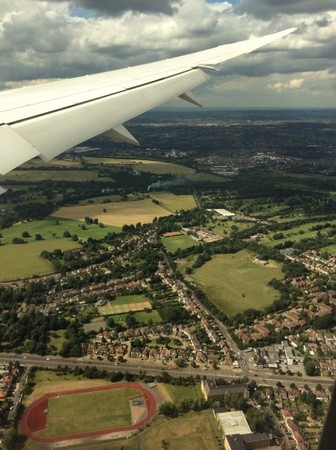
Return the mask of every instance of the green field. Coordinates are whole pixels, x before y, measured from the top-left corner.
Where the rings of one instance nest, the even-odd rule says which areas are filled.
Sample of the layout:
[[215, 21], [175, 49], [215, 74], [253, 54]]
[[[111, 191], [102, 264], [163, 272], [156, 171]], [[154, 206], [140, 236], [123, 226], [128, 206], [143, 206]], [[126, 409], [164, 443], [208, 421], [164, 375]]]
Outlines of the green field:
[[[63, 239], [55, 241], [36, 241], [29, 244], [21, 244], [0, 246], [0, 281], [20, 279], [25, 278], [29, 278], [35, 275], [41, 275], [53, 273], [54, 271], [53, 265], [48, 261], [40, 256], [40, 255], [43, 250], [52, 251], [56, 249], [67, 250], [75, 248], [79, 245], [75, 241]], [[28, 260], [30, 264], [26, 264]]]
[[[144, 295], [125, 295], [123, 296], [119, 296], [114, 300], [105, 305], [98, 308], [99, 314], [104, 315], [109, 315], [118, 314], [126, 311], [122, 311], [122, 307], [125, 306], [134, 304], [136, 309], [136, 304], [149, 303], [149, 308], [151, 308], [148, 298]], [[117, 311], [117, 307], [121, 307], [119, 312]]]
[[97, 218], [99, 222], [101, 222], [107, 225], [113, 225], [117, 227], [121, 227], [126, 224], [151, 223], [155, 217], [161, 217], [169, 215], [169, 212], [158, 205], [154, 204], [150, 198], [145, 198], [147, 199], [132, 201], [125, 201], [113, 203], [106, 203], [83, 205], [78, 205], [66, 207], [62, 207], [53, 214], [57, 218], [83, 220], [87, 216], [93, 218]]
[[37, 435], [51, 437], [97, 430], [102, 430], [110, 428], [114, 428], [131, 424], [131, 416], [129, 404], [129, 398], [135, 397], [139, 395], [140, 391], [127, 388], [100, 392], [86, 393], [56, 397], [49, 399], [48, 408], [47, 428], [37, 433]]
[[220, 310], [230, 316], [250, 308], [260, 309], [272, 303], [278, 296], [277, 291], [266, 284], [273, 278], [282, 279], [283, 275], [279, 267], [274, 263], [264, 266], [254, 262], [255, 256], [245, 250], [234, 254], [216, 255], [208, 262], [187, 277], [199, 286], [205, 293], [211, 302], [215, 304]]
[[[160, 417], [141, 433], [128, 439], [109, 441], [93, 444], [91, 443], [86, 446], [84, 442], [81, 446], [81, 449], [100, 450], [140, 450], [158, 450], [162, 449], [162, 441], [168, 442], [168, 450], [217, 450], [220, 448], [218, 444], [219, 433], [216, 429], [216, 424], [214, 416], [210, 410], [197, 413], [189, 413], [177, 418], [171, 419], [167, 419]], [[26, 441], [24, 449], [29, 450], [45, 449], [45, 446], [30, 441]], [[68, 449], [78, 450], [79, 446], [67, 446]]]
[[85, 157], [85, 160], [92, 164], [97, 164], [120, 166], [124, 167], [126, 166], [130, 167], [134, 170], [141, 172], [148, 172], [159, 175], [166, 174], [172, 174], [181, 175], [192, 174], [196, 171], [194, 169], [184, 166], [176, 164], [158, 161], [150, 160], [131, 159], [119, 158], [107, 158]]
[[201, 390], [200, 383], [196, 383], [198, 384], [187, 386], [167, 384], [159, 384], [159, 388], [163, 393], [171, 402], [175, 403], [179, 403], [186, 399], [195, 399], [200, 400], [204, 398], [204, 396]]
[[[43, 220], [35, 220], [18, 224], [9, 228], [1, 230], [2, 237], [1, 242], [3, 244], [11, 244], [13, 238], [22, 236], [22, 233], [26, 231], [30, 234], [31, 238], [23, 238], [29, 243], [35, 241], [35, 234], [41, 234], [41, 235], [45, 241], [63, 240], [63, 234], [65, 231], [69, 231], [71, 235], [76, 234], [79, 239], [86, 240], [90, 237], [97, 239], [101, 239], [110, 232], [116, 232], [120, 231], [120, 227], [106, 226], [102, 228], [95, 224], [86, 225], [82, 221], [69, 219], [58, 219], [54, 217], [49, 217]], [[82, 229], [84, 224], [86, 229]]]
[[172, 212], [176, 212], [183, 209], [187, 210], [195, 208], [197, 205], [193, 195], [176, 195], [170, 192], [166, 192], [162, 191], [163, 192], [150, 192], [150, 196], [151, 198], [159, 201], [161, 206], [166, 209]]
[[185, 235], [179, 235], [181, 236], [164, 237], [160, 238], [167, 251], [174, 253], [175, 251], [179, 249], [183, 249], [191, 247], [195, 245], [197, 245], [197, 241]]
[[[98, 180], [104, 180], [104, 178], [98, 177], [98, 175], [95, 171], [83, 170], [73, 170], [69, 169], [51, 170], [45, 170], [14, 170], [5, 175], [0, 175], [0, 182], [3, 183], [7, 180], [11, 181], [22, 182], [39, 182], [51, 180], [56, 181], [69, 180], [81, 182], [81, 181]], [[110, 178], [106, 178], [106, 179], [111, 180]]]

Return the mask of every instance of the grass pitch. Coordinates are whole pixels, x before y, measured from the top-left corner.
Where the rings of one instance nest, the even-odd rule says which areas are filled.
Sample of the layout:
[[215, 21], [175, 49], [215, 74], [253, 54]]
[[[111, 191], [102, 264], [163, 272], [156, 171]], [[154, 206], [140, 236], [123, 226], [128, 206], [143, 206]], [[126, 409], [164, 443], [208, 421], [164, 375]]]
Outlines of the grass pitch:
[[216, 255], [211, 260], [195, 271], [192, 275], [188, 276], [192, 281], [199, 285], [206, 294], [211, 302], [215, 304], [218, 308], [228, 315], [233, 315], [251, 308], [260, 309], [272, 303], [278, 296], [277, 291], [266, 284], [273, 278], [282, 279], [283, 275], [279, 267], [274, 263], [264, 266], [254, 262], [255, 256], [246, 251], [241, 251], [235, 254]]
[[47, 428], [37, 433], [38, 435], [43, 436], [52, 437], [85, 432], [126, 426], [131, 424], [131, 415], [129, 403], [129, 398], [135, 397], [140, 394], [139, 390], [127, 388], [100, 392], [85, 393], [56, 397], [49, 399], [48, 407]]
[[126, 313], [130, 311], [142, 311], [145, 309], [152, 309], [151, 305], [148, 299], [145, 295], [127, 295], [123, 296], [119, 296], [111, 302], [103, 306], [98, 308], [100, 315], [112, 315], [117, 314]]
[[162, 236], [161, 240], [168, 252], [174, 253], [176, 250], [188, 248], [198, 244], [197, 241], [185, 235], [179, 235], [181, 236], [163, 237]]

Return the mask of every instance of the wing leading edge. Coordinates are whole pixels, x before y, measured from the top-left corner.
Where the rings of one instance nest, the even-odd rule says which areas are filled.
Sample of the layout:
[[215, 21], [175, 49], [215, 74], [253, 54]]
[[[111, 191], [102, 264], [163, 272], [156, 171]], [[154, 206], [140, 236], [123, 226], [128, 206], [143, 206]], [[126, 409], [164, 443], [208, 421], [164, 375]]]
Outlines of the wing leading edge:
[[293, 32], [295, 27], [274, 34], [222, 46], [166, 60], [99, 74], [58, 81], [42, 85], [6, 91], [0, 94], [0, 173], [4, 174], [36, 156], [48, 161], [72, 147], [99, 134], [104, 134], [117, 140], [137, 144], [136, 139], [121, 125], [126, 121], [175, 97], [179, 97], [196, 104], [188, 92], [208, 80], [210, 76], [204, 70], [243, 54], [251, 52]]

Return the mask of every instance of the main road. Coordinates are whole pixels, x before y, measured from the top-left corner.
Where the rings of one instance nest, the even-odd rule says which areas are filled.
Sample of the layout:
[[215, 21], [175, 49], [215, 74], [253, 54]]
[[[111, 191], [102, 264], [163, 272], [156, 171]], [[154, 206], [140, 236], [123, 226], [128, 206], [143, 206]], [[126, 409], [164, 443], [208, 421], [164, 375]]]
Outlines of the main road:
[[[34, 366], [45, 368], [55, 369], [59, 366], [68, 366], [69, 368], [82, 367], [94, 367], [111, 372], [121, 371], [122, 372], [138, 373], [141, 371], [153, 376], [167, 372], [173, 377], [186, 376], [195, 376], [215, 378], [224, 378], [229, 381], [235, 379], [241, 378], [244, 374], [241, 370], [224, 368], [216, 369], [208, 369], [205, 373], [204, 368], [195, 368], [189, 367], [174, 369], [162, 364], [140, 360], [129, 360], [124, 363], [119, 364], [104, 360], [90, 360], [83, 358], [62, 358], [58, 356], [43, 356], [31, 354], [0, 353], [0, 363], [11, 361], [19, 361], [21, 365], [29, 367]], [[294, 383], [299, 386], [307, 385], [314, 388], [318, 383], [325, 387], [333, 386], [334, 380], [322, 377], [295, 376], [271, 374], [261, 369], [254, 371], [250, 371], [250, 381], [254, 380], [258, 384], [262, 385], [275, 386], [280, 382], [284, 385], [288, 385]]]

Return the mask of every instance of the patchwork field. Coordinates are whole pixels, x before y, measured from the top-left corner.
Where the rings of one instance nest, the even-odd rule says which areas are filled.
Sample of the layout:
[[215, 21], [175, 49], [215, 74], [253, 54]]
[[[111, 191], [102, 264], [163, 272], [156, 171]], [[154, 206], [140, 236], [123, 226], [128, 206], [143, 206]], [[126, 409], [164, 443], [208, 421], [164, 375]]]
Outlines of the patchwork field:
[[113, 225], [119, 227], [121, 227], [126, 224], [149, 223], [156, 217], [161, 217], [169, 215], [169, 213], [158, 205], [154, 204], [151, 199], [143, 199], [145, 200], [133, 201], [126, 201], [114, 203], [107, 203], [66, 207], [62, 207], [53, 214], [54, 217], [83, 220], [86, 216], [99, 219], [98, 221], [108, 225]]
[[101, 164], [119, 166], [126, 166], [130, 167], [134, 170], [145, 172], [148, 172], [159, 175], [164, 174], [172, 174], [181, 175], [192, 174], [195, 172], [194, 169], [184, 166], [176, 164], [158, 161], [150, 160], [145, 160], [118, 158], [105, 158], [85, 157], [86, 160], [92, 164]]
[[198, 269], [192, 274], [187, 276], [190, 280], [199, 285], [206, 294], [211, 302], [215, 304], [218, 308], [228, 315], [233, 315], [250, 308], [260, 309], [272, 303], [278, 297], [278, 293], [266, 283], [273, 278], [281, 279], [283, 275], [280, 269], [275, 263], [271, 263], [265, 266], [254, 262], [255, 256], [244, 250], [235, 254], [217, 255], [213, 256], [212, 260], [208, 262]]
[[[28, 278], [37, 275], [41, 275], [53, 273], [54, 271], [53, 265], [48, 261], [40, 256], [40, 255], [43, 250], [52, 251], [58, 248], [62, 250], [67, 250], [75, 248], [79, 245], [76, 242], [64, 239], [61, 239], [57, 241], [38, 241], [27, 244], [8, 245], [0, 246], [0, 281]], [[30, 264], [26, 264], [28, 260]]]

